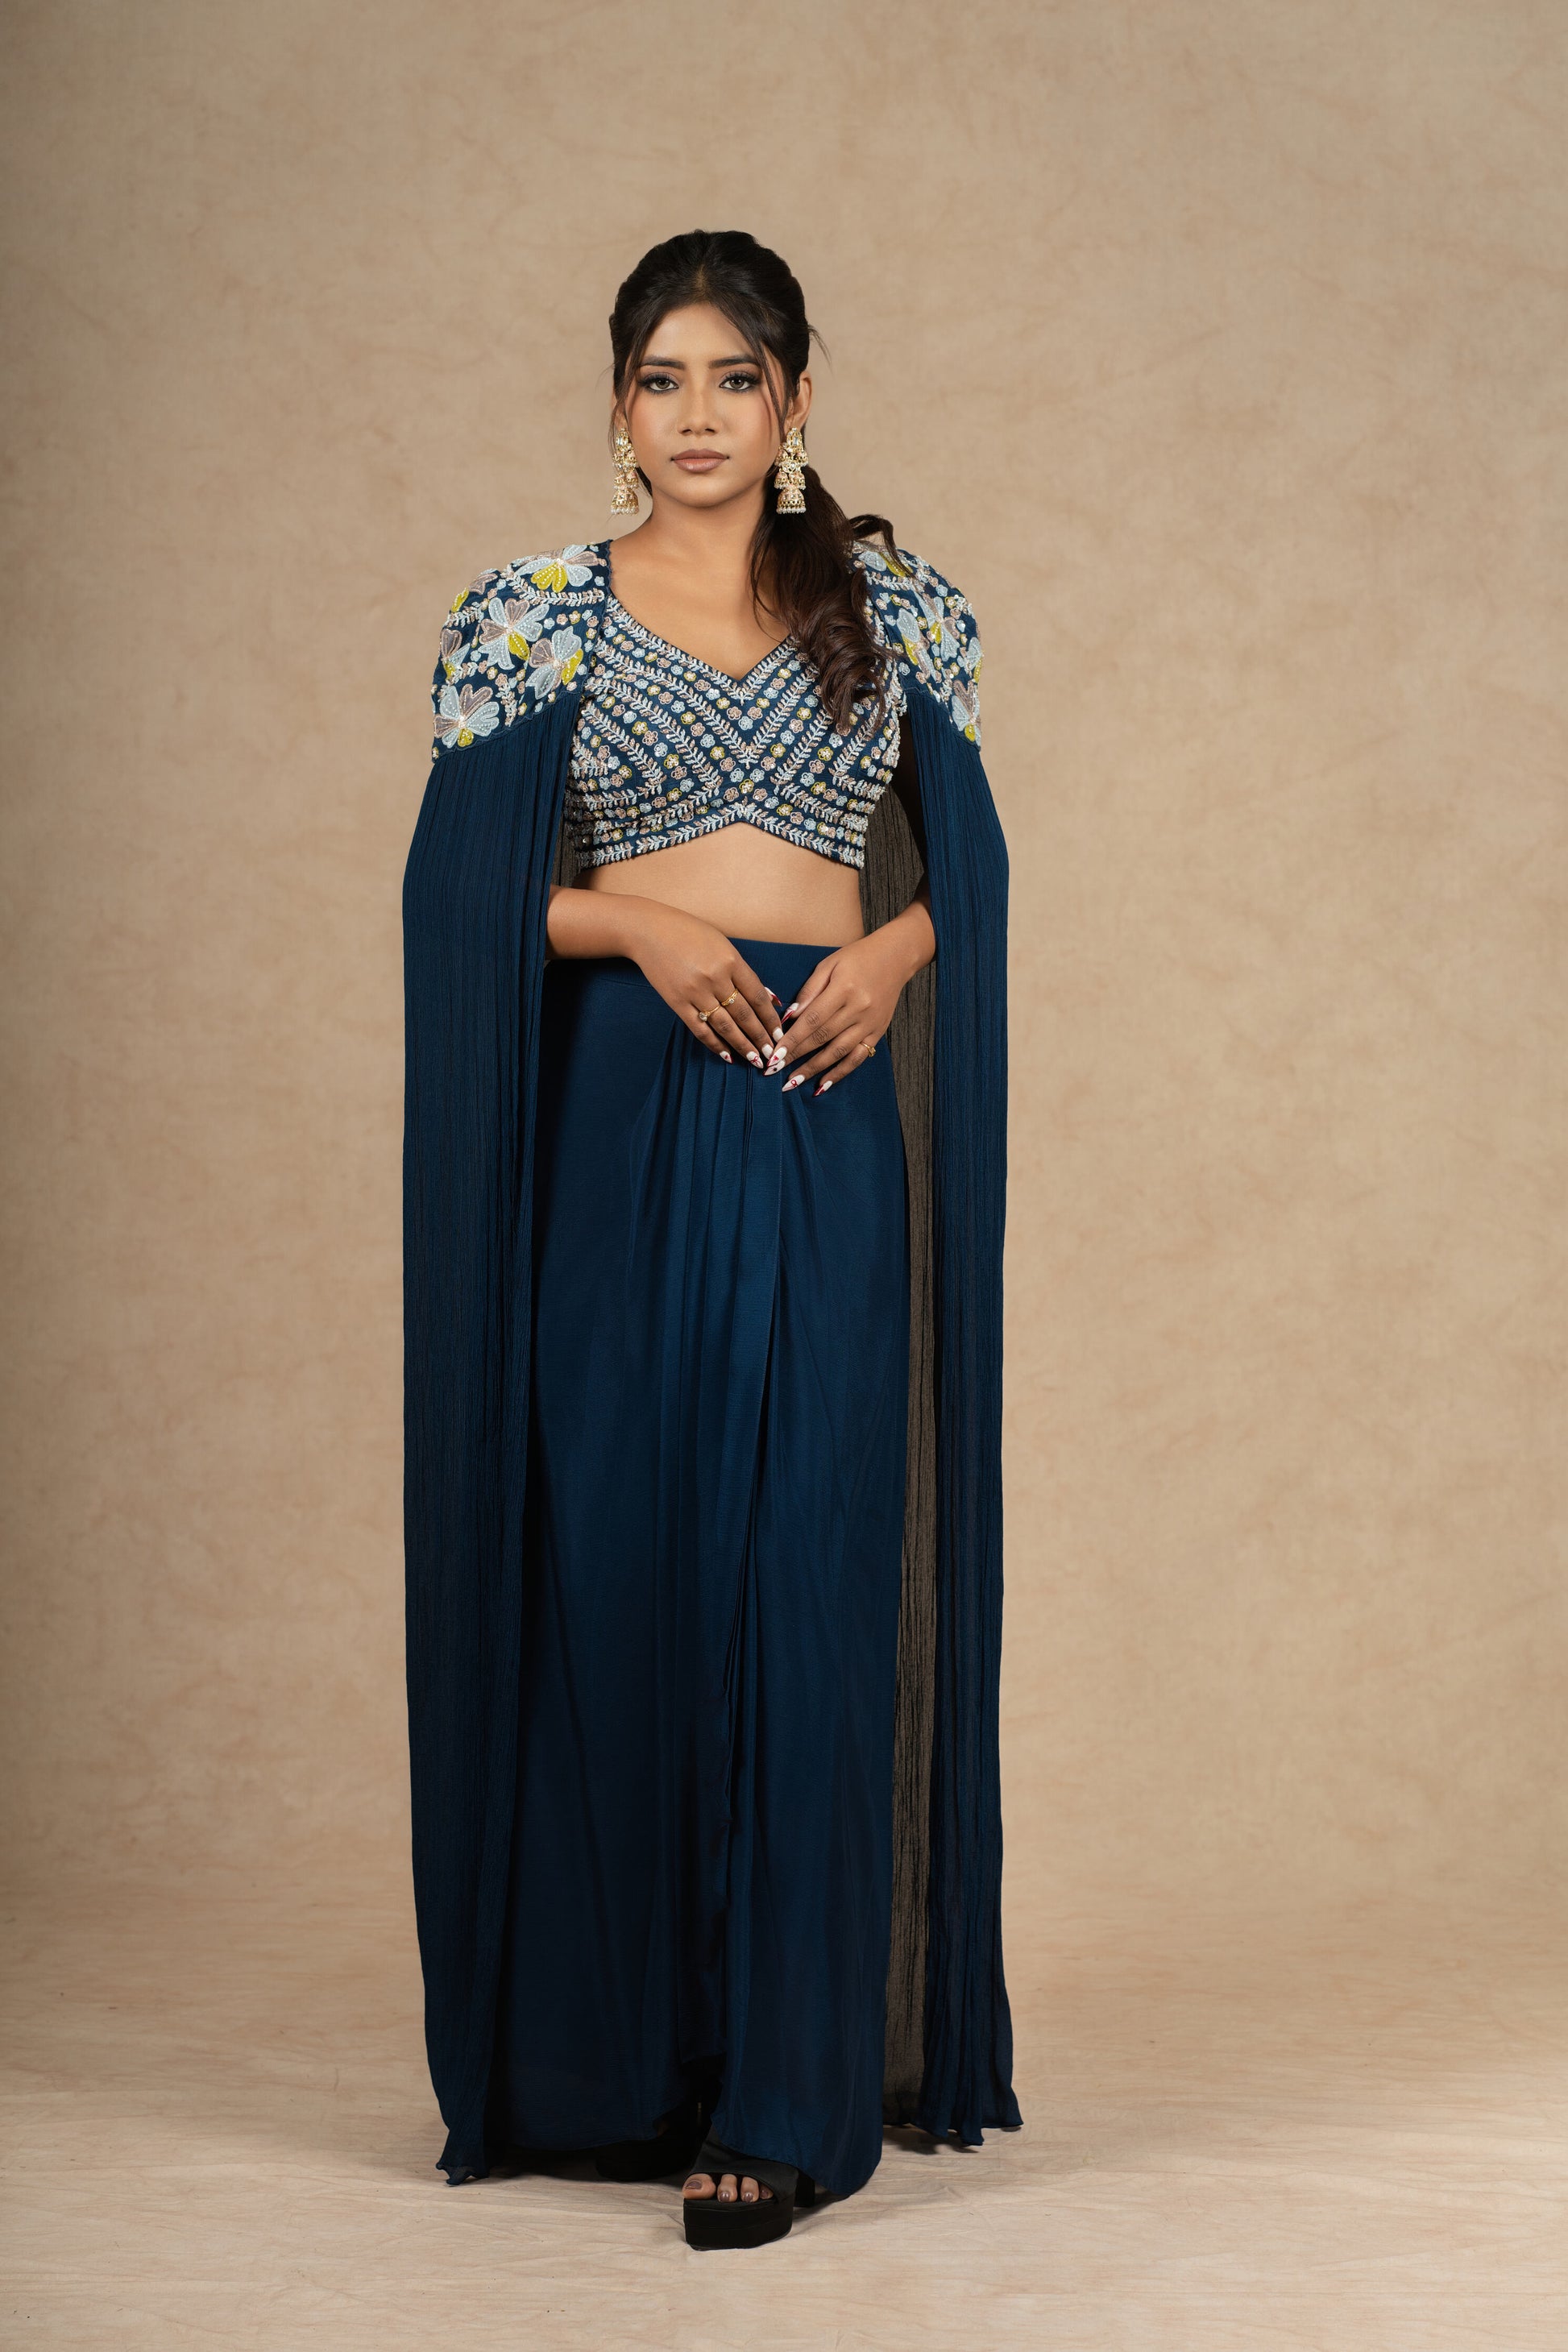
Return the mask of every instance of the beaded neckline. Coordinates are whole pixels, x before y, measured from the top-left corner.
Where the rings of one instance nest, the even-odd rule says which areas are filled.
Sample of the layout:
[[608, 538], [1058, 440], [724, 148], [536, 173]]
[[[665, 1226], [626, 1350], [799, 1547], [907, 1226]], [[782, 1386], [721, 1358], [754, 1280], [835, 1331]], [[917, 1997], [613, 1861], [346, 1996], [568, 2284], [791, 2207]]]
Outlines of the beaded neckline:
[[609, 566], [606, 553], [604, 598], [630, 633], [658, 654], [689, 666], [741, 692], [766, 676], [781, 659], [796, 649], [793, 632], [781, 640], [742, 677], [728, 672], [652, 632], [626, 608], [609, 583]]

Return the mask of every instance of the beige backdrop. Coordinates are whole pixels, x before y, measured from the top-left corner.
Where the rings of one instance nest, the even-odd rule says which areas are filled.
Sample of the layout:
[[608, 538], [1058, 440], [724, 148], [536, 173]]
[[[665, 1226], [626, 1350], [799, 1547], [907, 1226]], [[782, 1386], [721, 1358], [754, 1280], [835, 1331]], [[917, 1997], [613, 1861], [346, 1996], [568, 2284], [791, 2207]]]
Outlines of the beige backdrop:
[[1014, 869], [1005, 1748], [1010, 1965], [1023, 1991], [1055, 1922], [1112, 1888], [1169, 1906], [1243, 1889], [1310, 1905], [1392, 1886], [1510, 1900], [1563, 1870], [1563, 1060], [1564, 446], [1564, 24], [1556, 0], [1187, 0], [1187, 5], [924, 5], [450, 6], [57, 0], [11, 10], [9, 736], [6, 1224], [7, 1836], [26, 1874], [247, 1870], [397, 1889], [406, 1842], [400, 1558], [400, 877], [426, 770], [428, 680], [445, 605], [479, 567], [607, 528], [605, 318], [617, 280], [648, 242], [694, 225], [747, 226], [788, 256], [826, 341], [810, 437], [838, 498], [879, 509], [973, 596], [985, 645], [985, 750]]

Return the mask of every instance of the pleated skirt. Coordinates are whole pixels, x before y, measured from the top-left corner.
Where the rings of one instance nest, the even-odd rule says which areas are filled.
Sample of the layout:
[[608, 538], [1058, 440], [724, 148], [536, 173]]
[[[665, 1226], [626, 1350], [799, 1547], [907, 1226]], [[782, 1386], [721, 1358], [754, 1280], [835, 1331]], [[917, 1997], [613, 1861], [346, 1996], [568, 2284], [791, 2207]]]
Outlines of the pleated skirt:
[[[628, 960], [551, 961], [545, 973], [534, 1182], [535, 1290], [518, 1780], [488, 2121], [492, 2144], [563, 2149], [648, 2137], [694, 2088], [714, 2099], [712, 2131], [732, 2148], [799, 2165], [840, 2195], [862, 2186], [879, 2157], [891, 1885], [893, 1742], [906, 1456], [909, 1266], [904, 1153], [889, 1055], [884, 1050], [822, 1096], [719, 1059], [696, 1041]], [[826, 949], [742, 939], [740, 951], [787, 1004]]]

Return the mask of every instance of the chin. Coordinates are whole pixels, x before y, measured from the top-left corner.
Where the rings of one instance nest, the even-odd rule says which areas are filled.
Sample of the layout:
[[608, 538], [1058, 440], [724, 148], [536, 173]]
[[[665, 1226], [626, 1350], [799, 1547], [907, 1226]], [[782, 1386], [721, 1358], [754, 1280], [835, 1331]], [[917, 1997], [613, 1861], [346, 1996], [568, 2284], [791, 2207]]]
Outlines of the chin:
[[719, 474], [699, 477], [689, 477], [677, 474], [666, 492], [680, 503], [701, 507], [729, 503], [738, 497], [743, 497], [752, 485], [742, 478], [734, 477], [722, 470]]

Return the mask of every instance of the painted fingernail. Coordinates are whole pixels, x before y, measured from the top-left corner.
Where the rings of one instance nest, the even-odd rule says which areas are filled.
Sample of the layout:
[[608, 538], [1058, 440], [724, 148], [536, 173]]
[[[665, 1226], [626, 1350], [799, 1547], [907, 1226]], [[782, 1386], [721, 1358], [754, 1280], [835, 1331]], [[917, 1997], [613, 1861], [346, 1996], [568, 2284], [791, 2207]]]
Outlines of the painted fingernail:
[[786, 1055], [781, 1051], [776, 1051], [769, 1055], [764, 1075], [776, 1075], [785, 1065]]
[[814, 1090], [814, 1097], [828, 1090], [835, 1082], [830, 1078], [822, 1079]]
[[782, 1002], [775, 992], [769, 987], [765, 987], [765, 991], [777, 1007]]
[[772, 1034], [775, 1042], [783, 1042], [784, 1034], [782, 1027], [775, 1027]]
[[804, 1081], [805, 1073], [796, 1073], [785, 1081], [783, 1091], [788, 1091], [801, 1085]]
[[732, 1056], [727, 1050], [721, 1048], [720, 1058], [727, 1064], [732, 1062]]
[[763, 1067], [762, 1058], [755, 1049], [748, 1049], [747, 1059], [759, 1068]]
[[788, 1018], [797, 1013], [800, 1009], [798, 1003], [793, 1003], [785, 1009], [784, 1018]]

